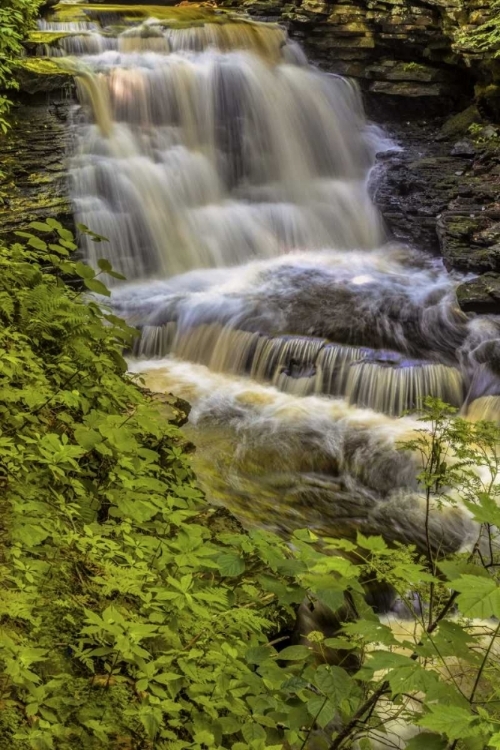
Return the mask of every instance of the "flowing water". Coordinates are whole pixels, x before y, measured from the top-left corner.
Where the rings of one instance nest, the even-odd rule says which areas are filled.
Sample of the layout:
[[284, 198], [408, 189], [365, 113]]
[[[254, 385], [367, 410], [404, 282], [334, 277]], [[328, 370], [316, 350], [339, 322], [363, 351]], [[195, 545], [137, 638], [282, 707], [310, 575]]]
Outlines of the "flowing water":
[[[440, 260], [391, 242], [370, 196], [369, 181], [376, 154], [391, 145], [364, 117], [359, 91], [351, 81], [310, 68], [300, 48], [275, 24], [258, 24], [212, 11], [192, 22], [192, 9], [176, 8], [173, 18], [162, 7], [129, 15], [81, 6], [77, 20], [48, 19], [42, 29], [65, 32], [57, 48], [41, 45], [45, 54], [77, 56], [80, 108], [74, 113], [75, 145], [70, 171], [76, 219], [110, 240], [99, 245], [84, 237], [84, 250], [91, 264], [105, 256], [129, 281], [113, 287], [112, 302], [116, 310], [142, 331], [131, 355], [131, 370], [143, 372], [149, 387], [175, 392], [193, 404], [188, 430], [197, 444], [196, 469], [209, 497], [234, 509], [242, 518], [284, 531], [305, 525], [326, 533], [353, 537], [357, 529], [423, 545], [424, 504], [415, 480], [415, 459], [397, 448], [419, 426], [413, 415], [426, 395], [439, 397], [475, 419], [500, 415], [499, 322], [494, 317], [470, 320], [458, 310], [454, 291], [460, 278], [445, 271]], [[436, 545], [453, 550], [473, 540], [474, 526], [461, 508], [450, 508], [434, 515], [432, 533]]]

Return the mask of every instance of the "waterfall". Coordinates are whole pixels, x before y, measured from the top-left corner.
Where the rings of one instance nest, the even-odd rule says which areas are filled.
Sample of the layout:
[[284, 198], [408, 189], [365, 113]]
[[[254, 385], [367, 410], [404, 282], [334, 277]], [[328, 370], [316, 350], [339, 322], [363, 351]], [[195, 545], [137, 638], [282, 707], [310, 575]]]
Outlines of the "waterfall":
[[[80, 105], [74, 116], [75, 144], [70, 163], [71, 187], [76, 219], [109, 240], [99, 244], [82, 236], [83, 251], [91, 265], [104, 256], [128, 281], [112, 287], [112, 306], [141, 332], [130, 354], [130, 370], [141, 372], [150, 388], [175, 392], [193, 404], [189, 428], [198, 447], [195, 460], [199, 478], [211, 498], [236, 510], [242, 518], [284, 530], [307, 525], [324, 533], [353, 536], [356, 529], [423, 546], [425, 504], [416, 483], [416, 458], [397, 449], [421, 425], [405, 413], [417, 412], [426, 395], [440, 398], [476, 418], [500, 418], [500, 361], [483, 348], [500, 339], [498, 319], [469, 320], [458, 308], [454, 291], [461, 277], [446, 272], [440, 260], [390, 241], [369, 193], [369, 178], [377, 153], [389, 145], [381, 132], [365, 120], [359, 90], [351, 81], [315, 70], [281, 27], [214, 10], [157, 7], [151, 19], [145, 6], [106, 13], [88, 5], [73, 22], [60, 5], [40, 31], [65, 32], [56, 45], [40, 45], [46, 55], [74, 55]], [[431, 537], [440, 549], [457, 549], [473, 539], [473, 523], [458, 506], [435, 513]]]

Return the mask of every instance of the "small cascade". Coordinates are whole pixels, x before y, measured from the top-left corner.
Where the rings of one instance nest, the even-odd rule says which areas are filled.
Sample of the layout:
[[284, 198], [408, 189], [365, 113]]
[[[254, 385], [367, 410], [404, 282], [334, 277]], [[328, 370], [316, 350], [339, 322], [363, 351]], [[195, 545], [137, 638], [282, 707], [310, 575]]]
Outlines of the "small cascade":
[[426, 396], [433, 396], [459, 408], [465, 395], [462, 377], [458, 369], [440, 364], [405, 359], [397, 353], [376, 351], [366, 348], [352, 347], [329, 343], [325, 340], [301, 337], [272, 337], [213, 324], [200, 325], [187, 330], [179, 329], [173, 321], [160, 326], [144, 326], [132, 352], [136, 356], [151, 359], [162, 359], [169, 355], [204, 365], [214, 372], [248, 376], [260, 382], [269, 382], [281, 391], [299, 396], [318, 394], [346, 398], [349, 404], [372, 409], [393, 416], [399, 416], [411, 410], [418, 410]]
[[457, 369], [439, 364], [416, 362], [405, 362], [396, 367], [368, 361], [353, 364], [349, 369], [345, 393], [349, 403], [368, 408], [393, 416], [399, 416], [409, 411], [418, 411], [426, 396], [437, 398], [456, 407], [460, 406], [463, 400], [463, 383], [461, 375]]
[[83, 32], [97, 31], [99, 27], [96, 23], [88, 20], [80, 21], [56, 21], [41, 19], [39, 19], [37, 23], [38, 29], [41, 31], [54, 32], [64, 32], [68, 34]]
[[158, 19], [150, 19], [148, 22], [125, 31], [118, 37], [118, 48], [120, 52], [128, 53], [153, 51], [166, 54], [174, 52], [195, 52], [200, 53], [210, 48], [226, 52], [234, 50], [248, 51], [258, 54], [270, 62], [277, 63], [283, 59], [291, 63], [306, 64], [306, 59], [298, 46], [287, 39], [286, 32], [278, 26], [245, 22], [221, 23], [207, 23], [200, 27], [182, 28], [165, 28]]
[[126, 54], [148, 52], [166, 55], [175, 52], [190, 52], [199, 53], [211, 48], [226, 51], [237, 49], [253, 52], [269, 62], [276, 63], [283, 60], [292, 64], [305, 65], [307, 61], [300, 47], [287, 39], [285, 31], [277, 26], [245, 22], [223, 23], [208, 22], [198, 27], [177, 28], [164, 26], [160, 20], [153, 18], [140, 25], [129, 28], [114, 36], [110, 33], [101, 31], [95, 23], [79, 22], [68, 24], [54, 22], [40, 21], [40, 31], [66, 31], [65, 35], [60, 37], [56, 43], [41, 45], [37, 54], [50, 57], [97, 55], [107, 51], [114, 51]]
[[[209, 497], [231, 509], [250, 526], [261, 525], [288, 535], [295, 529], [307, 527], [319, 534], [355, 539], [357, 529], [366, 534], [381, 534], [388, 540], [415, 544], [422, 550], [426, 550], [425, 501], [415, 480], [419, 465], [412, 455], [398, 450], [398, 444], [414, 438], [416, 429], [422, 429], [422, 424], [408, 417], [397, 419], [349, 405], [343, 400], [286, 394], [252, 381], [215, 374], [205, 367], [175, 360], [171, 362], [133, 362], [133, 369], [142, 373], [147, 386], [153, 390], [172, 392], [193, 404], [187, 435], [197, 443], [192, 463]], [[463, 513], [459, 507], [446, 506], [430, 515], [430, 536], [441, 551], [467, 547], [477, 540], [477, 530], [469, 515]]]
[[480, 421], [500, 422], [500, 395], [495, 396], [480, 396], [464, 408], [464, 413], [467, 419], [475, 422]]

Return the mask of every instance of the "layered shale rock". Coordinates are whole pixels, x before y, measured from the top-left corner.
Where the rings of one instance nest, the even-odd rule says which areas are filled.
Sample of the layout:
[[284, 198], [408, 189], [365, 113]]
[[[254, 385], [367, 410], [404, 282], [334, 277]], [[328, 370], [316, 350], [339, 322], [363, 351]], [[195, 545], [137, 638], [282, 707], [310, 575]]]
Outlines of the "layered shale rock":
[[[295, 0], [291, 2], [276, 0], [224, 0], [223, 5], [240, 8], [254, 14], [276, 18], [286, 23], [291, 33], [302, 41], [309, 56], [327, 70], [358, 79], [363, 89], [377, 99], [391, 100], [397, 108], [402, 99], [424, 101], [426, 106], [437, 111], [472, 94], [474, 84], [479, 83], [478, 95], [500, 113], [500, 62], [494, 58], [494, 43], [488, 40], [488, 26], [500, 12], [500, 8], [491, 0], [358, 0], [335, 0], [329, 3], [318, 0]], [[385, 100], [384, 107], [391, 103]]]
[[17, 104], [11, 114], [13, 127], [0, 140], [0, 232], [11, 239], [15, 238], [14, 231], [25, 230], [31, 221], [42, 221], [50, 217], [56, 218], [68, 226], [72, 221], [72, 207], [68, 196], [66, 154], [70, 133], [67, 120], [72, 102], [60, 88], [48, 100], [47, 95], [32, 96], [27, 102]]

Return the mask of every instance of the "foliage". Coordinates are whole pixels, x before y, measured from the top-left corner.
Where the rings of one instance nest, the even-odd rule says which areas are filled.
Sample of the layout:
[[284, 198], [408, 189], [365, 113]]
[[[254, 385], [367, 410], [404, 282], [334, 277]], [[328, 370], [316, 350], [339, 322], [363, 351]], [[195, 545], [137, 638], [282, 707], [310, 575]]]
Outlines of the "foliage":
[[33, 27], [40, 7], [43, 0], [3, 0], [0, 4], [0, 129], [4, 134], [8, 128], [8, 123], [5, 117], [9, 109], [11, 103], [4, 93], [6, 89], [17, 87], [13, 73], [17, 59], [23, 55], [22, 41]]
[[500, 0], [492, 0], [489, 10], [490, 18], [478, 26], [474, 27], [470, 27], [460, 32], [456, 41], [460, 49], [472, 53], [481, 53], [496, 57], [500, 57]]
[[[39, 234], [21, 233], [24, 243], [2, 248], [0, 256], [1, 377], [0, 436], [1, 527], [0, 586], [0, 748], [44, 750], [223, 749], [241, 750], [376, 747], [377, 737], [391, 742], [404, 723], [424, 730], [410, 741], [408, 750], [500, 747], [499, 683], [495, 646], [498, 624], [477, 626], [471, 618], [500, 617], [500, 594], [494, 526], [498, 525], [497, 488], [499, 430], [492, 425], [464, 423], [439, 402], [429, 402], [422, 429], [406, 447], [422, 459], [421, 481], [428, 515], [463, 502], [478, 521], [478, 537], [471, 551], [443, 560], [429, 532], [425, 553], [358, 534], [356, 542], [334, 539], [319, 540], [309, 531], [296, 532], [291, 546], [265, 531], [244, 533], [231, 519], [206, 505], [190, 472], [188, 450], [176, 424], [176, 400], [157, 401], [128, 378], [121, 350], [130, 344], [134, 331], [86, 293], [108, 294], [102, 278], [115, 274], [107, 261], [100, 261], [97, 272], [72, 257], [74, 237], [54, 220], [31, 225]], [[376, 616], [364, 599], [364, 586], [382, 582], [393, 586], [414, 616], [402, 638]], [[283, 631], [303, 598], [337, 612], [344, 625], [330, 638], [318, 630], [290, 644]]]

